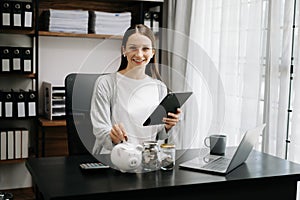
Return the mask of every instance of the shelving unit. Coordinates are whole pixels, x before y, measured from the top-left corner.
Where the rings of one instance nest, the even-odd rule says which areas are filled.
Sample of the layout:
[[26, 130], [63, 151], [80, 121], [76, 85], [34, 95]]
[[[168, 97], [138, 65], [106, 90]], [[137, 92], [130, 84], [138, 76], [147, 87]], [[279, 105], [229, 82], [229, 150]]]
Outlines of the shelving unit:
[[[145, 14], [153, 8], [158, 7], [161, 13], [160, 17], [158, 19], [161, 27], [162, 21], [161, 17], [163, 8], [163, 0], [32, 0], [34, 8], [33, 11], [33, 23], [31, 29], [7, 28], [1, 28], [0, 35], [4, 34], [25, 35], [31, 38], [32, 42], [31, 42], [34, 52], [32, 61], [34, 64], [32, 73], [0, 73], [0, 83], [5, 82], [7, 86], [12, 85], [16, 85], [16, 83], [10, 85], [10, 81], [22, 83], [26, 81], [30, 81], [30, 84], [26, 83], [26, 88], [19, 87], [11, 89], [17, 90], [22, 89], [26, 90], [28, 89], [35, 91], [38, 97], [39, 83], [39, 37], [43, 36], [54, 37], [92, 38], [99, 39], [115, 39], [119, 40], [122, 39], [122, 35], [105, 35], [88, 33], [90, 34], [80, 34], [56, 32], [52, 32], [40, 30], [39, 25], [40, 22], [39, 17], [43, 11], [51, 9], [72, 10], [81, 9], [79, 10], [98, 11], [118, 13], [125, 12], [131, 12], [132, 16], [131, 24], [141, 23], [145, 23]], [[37, 122], [38, 112], [35, 117], [31, 117], [30, 119], [25, 118], [7, 119], [0, 118], [0, 123], [1, 127], [10, 127], [8, 128], [18, 127], [17, 122], [20, 121], [29, 121], [29, 127], [31, 134], [31, 145], [34, 140], [36, 144], [34, 150], [37, 156], [38, 154], [38, 140], [38, 135]], [[40, 111], [39, 110], [38, 99], [35, 105], [36, 112]], [[16, 0], [17, 3], [20, 0]], [[1, 163], [6, 161], [0, 161]]]
[[[1, 51], [0, 88], [3, 94], [11, 95], [8, 93], [11, 92], [13, 98], [19, 97], [18, 98], [8, 102], [2, 99], [2, 105], [0, 121], [0, 127], [3, 132], [14, 131], [13, 142], [16, 142], [16, 132], [22, 130], [20, 129], [28, 130], [28, 142], [26, 146], [29, 153], [28, 156], [32, 156], [35, 150], [32, 144], [37, 130], [37, 119], [38, 103], [37, 99], [38, 93], [38, 61], [37, 57], [38, 49], [38, 35], [36, 30], [35, 32], [36, 9], [37, 11], [38, 0], [11, 0], [9, 1], [5, 0], [0, 3], [13, 9], [10, 12], [5, 9], [1, 10], [0, 39], [0, 47], [3, 49], [7, 48], [19, 53], [17, 56], [11, 53], [9, 57], [4, 57], [4, 52]], [[14, 158], [8, 158], [0, 160], [0, 164], [20, 163], [24, 162], [27, 158], [18, 158], [16, 147], [16, 143], [14, 143], [14, 148], [13, 150]], [[9, 26], [6, 23], [3, 16], [10, 16]], [[12, 112], [12, 117], [7, 117], [5, 112]], [[22, 10], [16, 11], [17, 8]]]

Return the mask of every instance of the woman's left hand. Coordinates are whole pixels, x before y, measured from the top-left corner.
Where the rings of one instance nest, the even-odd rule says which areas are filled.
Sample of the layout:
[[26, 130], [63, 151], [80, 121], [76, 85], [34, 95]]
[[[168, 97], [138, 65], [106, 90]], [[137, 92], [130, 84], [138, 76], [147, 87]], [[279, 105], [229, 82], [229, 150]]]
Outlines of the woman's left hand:
[[168, 117], [163, 118], [163, 121], [165, 124], [166, 131], [168, 131], [174, 126], [178, 123], [180, 114], [181, 113], [181, 109], [177, 108], [177, 112], [176, 114], [174, 113], [168, 113]]

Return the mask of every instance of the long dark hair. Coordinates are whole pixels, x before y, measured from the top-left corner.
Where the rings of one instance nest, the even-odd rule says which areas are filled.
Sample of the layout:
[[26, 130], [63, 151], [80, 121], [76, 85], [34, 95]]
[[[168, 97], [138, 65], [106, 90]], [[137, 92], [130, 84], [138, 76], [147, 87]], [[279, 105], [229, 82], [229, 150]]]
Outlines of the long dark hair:
[[[122, 47], [124, 47], [125, 48], [129, 37], [134, 34], [137, 33], [138, 33], [147, 37], [151, 40], [152, 44], [152, 47], [155, 51], [155, 52], [149, 63], [147, 64], [146, 69], [147, 70], [149, 69], [151, 77], [161, 80], [161, 77], [158, 70], [158, 65], [156, 59], [156, 53], [155, 37], [151, 29], [146, 26], [142, 24], [136, 24], [138, 25], [134, 25], [129, 28], [128, 28], [123, 37], [122, 43]], [[120, 71], [126, 68], [128, 63], [127, 58], [122, 56], [122, 48], [121, 49], [121, 63], [119, 68], [118, 71]]]

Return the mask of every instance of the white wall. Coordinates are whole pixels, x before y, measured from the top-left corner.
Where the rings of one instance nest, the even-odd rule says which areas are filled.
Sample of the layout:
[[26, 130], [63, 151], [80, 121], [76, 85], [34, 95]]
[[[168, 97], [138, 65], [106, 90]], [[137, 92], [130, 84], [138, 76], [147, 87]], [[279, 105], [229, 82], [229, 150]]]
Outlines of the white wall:
[[[119, 66], [121, 52], [120, 54], [121, 39], [108, 39], [104, 40], [102, 39], [59, 37], [48, 37], [44, 36], [40, 37], [39, 52], [39, 87], [41, 90], [41, 85], [43, 81], [51, 82], [54, 85], [63, 86], [65, 77], [70, 73], [74, 72], [93, 73], [99, 73], [116, 71]], [[42, 101], [43, 97], [40, 96], [40, 113], [41, 111]], [[41, 91], [40, 95], [42, 95]]]

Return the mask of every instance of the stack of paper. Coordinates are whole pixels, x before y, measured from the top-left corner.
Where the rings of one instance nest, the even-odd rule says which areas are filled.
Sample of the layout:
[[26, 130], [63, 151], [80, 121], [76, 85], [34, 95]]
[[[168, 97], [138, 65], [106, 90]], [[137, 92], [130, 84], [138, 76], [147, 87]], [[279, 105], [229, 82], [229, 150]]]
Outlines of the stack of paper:
[[44, 25], [48, 31], [53, 32], [61, 32], [74, 33], [78, 33], [87, 34], [88, 32], [88, 25], [89, 15], [88, 11], [78, 10], [60, 10], [50, 9], [46, 14], [46, 18], [44, 21]]
[[127, 29], [131, 26], [131, 14], [130, 12], [116, 13], [112, 13], [96, 11], [91, 11], [90, 14], [90, 28], [92, 33], [100, 34], [117, 35], [123, 35]]

